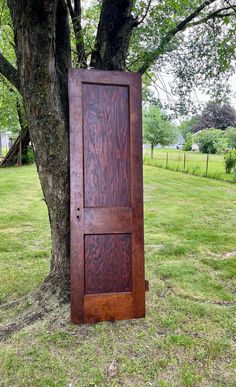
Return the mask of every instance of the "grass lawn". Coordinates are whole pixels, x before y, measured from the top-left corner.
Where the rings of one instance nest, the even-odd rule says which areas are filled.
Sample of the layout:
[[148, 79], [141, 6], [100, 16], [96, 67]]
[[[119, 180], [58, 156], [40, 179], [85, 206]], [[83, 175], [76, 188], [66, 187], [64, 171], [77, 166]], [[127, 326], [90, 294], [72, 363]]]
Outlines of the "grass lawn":
[[[145, 210], [146, 276], [150, 283], [150, 290], [147, 296], [147, 319], [78, 326], [70, 324], [67, 306], [14, 335], [0, 346], [0, 386], [72, 386], [218, 386], [236, 386], [233, 359], [235, 344], [235, 320], [236, 298], [235, 294], [236, 256], [236, 186], [229, 183], [177, 173], [163, 169], [144, 166], [145, 190]], [[17, 298], [27, 293], [40, 283], [48, 272], [50, 251], [50, 235], [46, 208], [39, 185], [35, 166], [0, 170], [0, 204], [1, 208], [0, 227], [0, 303]], [[28, 306], [24, 304], [9, 310], [0, 310], [0, 322], [5, 324], [9, 320], [16, 320], [21, 310]]]
[[151, 160], [150, 153], [150, 149], [146, 148], [143, 153], [144, 153], [144, 162], [146, 165], [150, 165], [162, 167], [175, 171], [180, 171], [199, 176], [207, 176], [212, 178], [224, 180], [229, 181], [236, 181], [236, 176], [233, 171], [229, 174], [225, 174], [224, 159], [224, 154], [214, 154], [208, 155], [209, 158], [208, 163], [208, 169], [207, 166], [207, 154], [203, 154], [199, 152], [185, 152], [180, 150], [172, 149], [154, 149], [154, 156]]

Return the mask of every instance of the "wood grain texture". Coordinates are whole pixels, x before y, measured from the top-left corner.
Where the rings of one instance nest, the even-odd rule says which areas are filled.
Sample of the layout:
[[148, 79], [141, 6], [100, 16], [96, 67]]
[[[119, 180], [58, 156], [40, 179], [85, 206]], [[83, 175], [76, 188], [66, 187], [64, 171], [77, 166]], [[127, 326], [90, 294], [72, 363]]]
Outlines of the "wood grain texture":
[[125, 207], [113, 207], [101, 208], [86, 208], [83, 210], [83, 214], [84, 234], [92, 234], [115, 233], [131, 233], [133, 228], [132, 225], [132, 209]]
[[129, 91], [127, 86], [117, 86], [90, 84], [83, 84], [83, 119], [84, 141], [84, 201], [85, 207], [130, 207], [130, 146], [129, 123]]
[[84, 302], [84, 322], [88, 323], [104, 321], [112, 321], [126, 319], [132, 319], [140, 317], [144, 317], [144, 315], [137, 315], [137, 311], [135, 309], [134, 304], [133, 293], [117, 293], [119, 294], [101, 295], [85, 295]]
[[105, 234], [103, 235], [85, 235], [85, 294], [117, 293], [120, 292], [132, 292], [132, 238], [130, 234]]
[[71, 69], [69, 72], [69, 99], [70, 129], [70, 268], [71, 290], [71, 321], [75, 323], [80, 323], [84, 321], [84, 259], [83, 255], [84, 247], [84, 239], [82, 223], [78, 222], [77, 215], [77, 209], [80, 203], [83, 203], [83, 149], [82, 126], [82, 117], [81, 113], [82, 109], [82, 84], [77, 81], [77, 74]]

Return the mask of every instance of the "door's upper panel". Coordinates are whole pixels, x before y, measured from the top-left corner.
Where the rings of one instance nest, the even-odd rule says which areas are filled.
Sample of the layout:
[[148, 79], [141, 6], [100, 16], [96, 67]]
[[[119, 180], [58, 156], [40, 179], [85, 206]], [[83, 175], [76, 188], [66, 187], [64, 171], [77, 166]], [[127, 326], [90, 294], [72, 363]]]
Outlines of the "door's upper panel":
[[126, 86], [108, 85], [88, 84], [84, 83], [82, 87], [83, 109], [83, 131], [84, 153], [84, 207], [130, 207], [130, 150], [129, 115], [129, 88]]

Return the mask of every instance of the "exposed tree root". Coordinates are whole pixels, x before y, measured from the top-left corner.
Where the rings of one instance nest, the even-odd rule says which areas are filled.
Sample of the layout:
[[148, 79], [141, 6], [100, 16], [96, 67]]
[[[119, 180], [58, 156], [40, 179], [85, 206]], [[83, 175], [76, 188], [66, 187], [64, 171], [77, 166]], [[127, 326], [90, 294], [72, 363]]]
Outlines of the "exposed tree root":
[[1, 304], [0, 305], [0, 311], [3, 310], [5, 310], [13, 308], [23, 303], [28, 297], [29, 296], [24, 296], [22, 297], [17, 300], [9, 301], [10, 302], [5, 302]]
[[[25, 327], [32, 324], [41, 319], [42, 319], [52, 311], [57, 309], [61, 306], [69, 302], [69, 290], [68, 281], [65, 281], [65, 278], [59, 278], [51, 274], [45, 279], [43, 284], [37, 289], [33, 292], [26, 296], [18, 300], [3, 304], [0, 307], [0, 311], [9, 309], [21, 305], [25, 304], [27, 309], [25, 310], [17, 316], [17, 321], [11, 322], [9, 324], [0, 326], [0, 341], [4, 341], [12, 334], [19, 331]], [[62, 284], [66, 284], [63, 287]]]
[[39, 319], [43, 318], [44, 315], [41, 310], [40, 312], [29, 312], [26, 314], [22, 315], [19, 319], [17, 323], [12, 323], [4, 327], [0, 327], [0, 341], [4, 341], [12, 334], [22, 329], [26, 326], [31, 324]]

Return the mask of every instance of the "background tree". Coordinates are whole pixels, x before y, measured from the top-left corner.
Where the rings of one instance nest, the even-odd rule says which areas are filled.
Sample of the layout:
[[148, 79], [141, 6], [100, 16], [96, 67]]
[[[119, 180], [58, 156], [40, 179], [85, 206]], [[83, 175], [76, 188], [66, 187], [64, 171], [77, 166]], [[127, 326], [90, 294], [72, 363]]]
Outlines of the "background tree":
[[236, 149], [236, 128], [230, 127], [229, 127], [224, 131], [224, 135], [223, 136], [226, 140], [230, 148], [235, 149]]
[[177, 137], [177, 132], [176, 128], [161, 111], [156, 105], [144, 110], [143, 119], [144, 134], [143, 137], [145, 143], [150, 144], [151, 150], [151, 156], [153, 159], [153, 153], [154, 147], [158, 145], [165, 146], [172, 144]]
[[[235, 24], [234, 7], [225, 2], [210, 0], [201, 1], [197, 0], [167, 0], [163, 2], [120, 0], [103, 0], [98, 3], [96, 14], [94, 12], [95, 30], [92, 39], [88, 25], [89, 21], [83, 26], [83, 20], [86, 12], [81, 9], [84, 3], [79, 0], [7, 0], [8, 10], [5, 1], [2, 5], [4, 17], [9, 17], [9, 9], [11, 15], [10, 24], [14, 33], [14, 59], [9, 53], [11, 44], [1, 47], [0, 60], [0, 73], [21, 93], [28, 124], [30, 136], [34, 149], [37, 168], [44, 196], [48, 209], [52, 241], [52, 253], [50, 273], [40, 290], [34, 297], [38, 302], [38, 315], [42, 316], [52, 304], [48, 301], [53, 298], [62, 302], [68, 301], [69, 287], [69, 152], [68, 139], [69, 135], [68, 114], [67, 70], [71, 65], [71, 55], [79, 68], [93, 68], [103, 70], [138, 71], [148, 77], [152, 77], [152, 70], [155, 63], [162, 62], [179, 47], [183, 39], [181, 34], [188, 28], [194, 29], [193, 23], [207, 23], [211, 20], [218, 24], [221, 18], [214, 18], [215, 12], [221, 15], [225, 8], [232, 14], [228, 17], [230, 26]], [[33, 319], [29, 313], [26, 318], [19, 321], [14, 330]], [[71, 18], [71, 23], [68, 22], [68, 10]]]
[[209, 128], [213, 128], [225, 130], [228, 126], [236, 126], [236, 112], [234, 108], [228, 104], [220, 104], [216, 102], [208, 102], [198, 119], [192, 126], [192, 132], [196, 132], [203, 129]]

